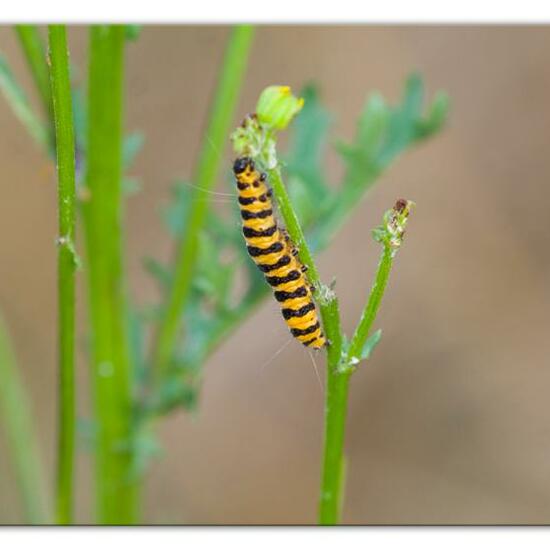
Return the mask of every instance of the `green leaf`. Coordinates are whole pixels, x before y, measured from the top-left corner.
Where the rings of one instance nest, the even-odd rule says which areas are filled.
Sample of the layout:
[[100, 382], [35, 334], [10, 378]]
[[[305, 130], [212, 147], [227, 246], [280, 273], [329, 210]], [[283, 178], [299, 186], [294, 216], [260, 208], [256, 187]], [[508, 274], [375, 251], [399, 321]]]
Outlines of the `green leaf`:
[[437, 94], [426, 118], [422, 117], [422, 106], [424, 91], [422, 80], [418, 75], [412, 75], [407, 79], [401, 103], [394, 107], [389, 107], [378, 93], [370, 96], [359, 118], [355, 138], [351, 144], [337, 143], [337, 150], [341, 155], [346, 165], [344, 192], [346, 187], [359, 188], [372, 184], [380, 172], [384, 169], [401, 153], [413, 143], [430, 135], [441, 129], [446, 119], [448, 108], [448, 100], [446, 95], [442, 93]]
[[123, 144], [123, 165], [125, 170], [129, 170], [137, 155], [143, 147], [145, 141], [145, 137], [143, 133], [139, 132], [135, 132], [125, 137]]
[[380, 162], [382, 166], [386, 166], [415, 139], [418, 121], [421, 120], [421, 114], [424, 89], [421, 78], [417, 75], [412, 75], [407, 79], [402, 104], [396, 108], [392, 109], [389, 122], [388, 129], [383, 149], [380, 154]]
[[359, 187], [366, 181], [373, 180], [380, 170], [379, 158], [390, 122], [391, 111], [381, 96], [375, 93], [368, 99], [358, 120], [355, 138], [351, 144], [346, 144], [342, 142], [337, 142], [337, 150], [342, 156], [347, 168], [344, 184], [344, 193], [347, 187]]
[[359, 119], [356, 143], [363, 154], [373, 162], [378, 157], [382, 141], [389, 122], [390, 110], [382, 96], [377, 93], [373, 93], [367, 101]]
[[133, 480], [141, 478], [143, 474], [152, 460], [162, 455], [163, 450], [154, 434], [149, 430], [139, 430], [132, 442], [131, 455], [132, 459], [132, 463], [130, 471], [130, 475]]
[[177, 237], [183, 233], [186, 221], [190, 211], [190, 206], [192, 198], [192, 190], [185, 181], [178, 181], [174, 183], [171, 191], [172, 199], [169, 205], [162, 209], [162, 217], [168, 229], [172, 236]]
[[167, 289], [171, 282], [172, 276], [168, 268], [156, 260], [149, 257], [143, 258], [143, 265], [147, 272], [155, 278], [157, 282], [162, 289]]
[[76, 145], [77, 172], [84, 173], [83, 159], [85, 158], [86, 148], [86, 140], [88, 123], [87, 118], [87, 113], [84, 95], [81, 89], [74, 86], [72, 88], [72, 94], [73, 116]]
[[307, 183], [299, 177], [289, 175], [288, 180], [288, 192], [295, 211], [303, 227], [308, 227], [316, 217], [318, 213], [320, 203], [323, 199], [315, 194]]
[[16, 80], [5, 59], [0, 53], [0, 89], [14, 113], [30, 134], [37, 143], [48, 152], [50, 152], [51, 146], [48, 128], [33, 111], [25, 93]]
[[127, 326], [130, 358], [133, 369], [134, 390], [137, 390], [145, 380], [146, 374], [146, 361], [144, 345], [145, 339], [145, 335], [143, 319], [140, 311], [132, 305], [127, 308]]
[[219, 308], [224, 309], [228, 306], [229, 302], [231, 286], [235, 272], [235, 266], [232, 264], [222, 264], [219, 258], [220, 249], [216, 242], [208, 233], [203, 231], [199, 236], [199, 251], [197, 261], [196, 277], [193, 285], [206, 299], [214, 304]]
[[360, 355], [359, 360], [365, 360], [369, 359], [369, 358], [372, 353], [374, 349], [381, 339], [382, 335], [382, 331], [383, 330], [379, 329], [369, 336], [365, 342], [361, 351]]
[[419, 121], [416, 132], [418, 139], [424, 139], [438, 132], [444, 125], [447, 119], [450, 106], [450, 101], [448, 96], [443, 92], [438, 92], [435, 96], [428, 115], [426, 119]]
[[125, 36], [126, 40], [132, 41], [136, 41], [139, 37], [142, 29], [142, 25], [132, 24], [126, 24], [125, 27]]
[[[305, 101], [303, 109], [293, 125], [290, 137], [289, 152], [285, 158], [286, 170], [292, 176], [301, 180], [315, 197], [315, 201], [323, 200], [329, 191], [324, 174], [323, 161], [325, 153], [329, 129], [331, 125], [331, 116], [319, 102], [318, 92], [314, 85], [308, 85], [301, 94]], [[293, 186], [289, 185], [290, 193]]]
[[123, 177], [122, 182], [122, 189], [123, 193], [129, 196], [134, 195], [141, 191], [142, 187], [140, 178], [127, 177]]
[[181, 375], [171, 375], [168, 379], [162, 386], [156, 410], [157, 414], [165, 414], [177, 407], [182, 407], [187, 410], [193, 409], [197, 403], [197, 395], [196, 388], [186, 383]]

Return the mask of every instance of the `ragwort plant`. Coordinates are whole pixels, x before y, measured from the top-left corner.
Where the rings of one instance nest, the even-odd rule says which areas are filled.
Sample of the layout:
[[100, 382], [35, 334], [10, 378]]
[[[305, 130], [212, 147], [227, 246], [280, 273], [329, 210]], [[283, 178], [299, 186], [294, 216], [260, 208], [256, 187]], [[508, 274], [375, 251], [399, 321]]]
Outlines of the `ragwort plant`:
[[[89, 58], [87, 91], [70, 81], [64, 26], [51, 26], [49, 34], [49, 57], [39, 28], [27, 25], [15, 28], [41, 104], [41, 113], [37, 115], [4, 58], [0, 55], [0, 91], [31, 136], [49, 158], [57, 158], [60, 232], [57, 241], [59, 260], [59, 410], [56, 497], [52, 506], [38, 453], [24, 451], [38, 448], [27, 398], [6, 331], [0, 330], [0, 407], [20, 488], [26, 523], [73, 522], [74, 408], [74, 276], [77, 263], [73, 226], [75, 186], [83, 235], [82, 266], [88, 297], [90, 347], [89, 358], [93, 396], [91, 429], [94, 458], [95, 522], [106, 524], [139, 523], [143, 481], [149, 460], [159, 451], [154, 432], [159, 421], [178, 407], [196, 409], [205, 365], [211, 355], [269, 294], [269, 288], [248, 256], [241, 236], [236, 199], [223, 218], [213, 212], [204, 195], [213, 192], [221, 168], [228, 174], [230, 165], [218, 154], [228, 140], [255, 30], [249, 26], [236, 26], [230, 33], [193, 178], [176, 182], [165, 219], [174, 243], [173, 261], [166, 266], [149, 257], [143, 262], [160, 286], [162, 302], [152, 307], [140, 307], [129, 297], [124, 262], [124, 197], [136, 187], [127, 174], [144, 141], [142, 134], [124, 132], [124, 60], [129, 42], [139, 39], [140, 27], [128, 25], [92, 26], [89, 30]], [[256, 119], [249, 117], [233, 138], [237, 152], [251, 154], [267, 172], [282, 219], [315, 286], [328, 346], [323, 468], [319, 523], [332, 524], [339, 521], [344, 475], [344, 429], [350, 376], [361, 361], [368, 359], [382, 332], [371, 331], [412, 204], [402, 200], [386, 213], [374, 236], [383, 248], [375, 282], [354, 335], [348, 341], [341, 330], [337, 298], [332, 289], [322, 284], [312, 256], [326, 247], [359, 202], [401, 152], [440, 131], [448, 112], [446, 95], [437, 94], [426, 115], [422, 115], [423, 85], [418, 75], [408, 78], [401, 103], [392, 108], [376, 93], [368, 99], [358, 119], [356, 135], [350, 143], [337, 142], [336, 149], [346, 166], [342, 183], [328, 184], [323, 163], [331, 121], [313, 85], [303, 90], [303, 106], [285, 88], [269, 87], [260, 97]], [[287, 153], [280, 162], [275, 149], [277, 133], [286, 127], [297, 112]], [[234, 299], [237, 281], [245, 278], [245, 290]]]

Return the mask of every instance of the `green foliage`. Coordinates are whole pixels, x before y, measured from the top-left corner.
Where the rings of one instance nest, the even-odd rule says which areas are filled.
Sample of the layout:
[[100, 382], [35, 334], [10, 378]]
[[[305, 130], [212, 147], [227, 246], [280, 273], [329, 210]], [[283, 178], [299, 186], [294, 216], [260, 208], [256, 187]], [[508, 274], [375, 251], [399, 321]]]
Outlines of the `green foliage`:
[[[389, 161], [415, 139], [417, 122], [423, 129], [423, 135], [429, 135], [430, 122], [420, 118], [422, 95], [421, 81], [413, 77], [408, 82], [402, 104], [394, 109], [385, 109], [383, 101], [376, 97], [368, 102], [359, 121], [355, 142], [349, 146], [339, 146], [347, 163], [347, 178], [329, 200], [330, 209], [325, 212], [319, 193], [324, 199], [330, 195], [328, 189], [318, 176], [323, 173], [309, 162], [309, 174], [313, 174], [316, 190], [311, 184], [307, 194], [297, 195], [294, 204], [283, 182], [276, 149], [276, 136], [269, 120], [267, 127], [262, 124], [262, 118], [250, 114], [232, 136], [234, 149], [238, 155], [245, 154], [252, 157], [255, 164], [266, 171], [274, 199], [287, 232], [298, 252], [300, 261], [307, 269], [307, 277], [314, 288], [325, 337], [330, 344], [325, 348], [327, 363], [325, 437], [319, 518], [321, 524], [338, 524], [341, 510], [344, 478], [344, 431], [350, 377], [358, 363], [369, 356], [382, 335], [379, 331], [368, 337], [379, 308], [391, 269], [394, 256], [401, 244], [412, 202], [401, 199], [384, 216], [383, 223], [374, 233], [375, 238], [384, 245], [374, 284], [350, 343], [342, 332], [337, 295], [323, 283], [301, 226], [311, 220], [324, 231], [331, 216], [338, 225], [344, 220], [360, 198], [366, 187]], [[317, 158], [322, 142], [318, 140], [306, 146], [306, 138], [300, 136], [295, 142], [302, 146], [302, 154], [310, 159]], [[303, 199], [308, 194], [320, 205], [316, 209]], [[296, 210], [296, 206], [303, 208], [301, 223]], [[439, 115], [433, 119], [439, 121], [441, 111], [439, 107], [431, 110]], [[307, 169], [300, 179], [307, 183]], [[321, 135], [323, 127], [321, 121], [317, 128]], [[290, 112], [285, 108], [280, 108], [283, 114]]]
[[132, 24], [126, 24], [125, 27], [125, 36], [126, 40], [132, 41], [136, 41], [139, 37], [141, 33], [142, 29], [142, 25]]
[[295, 121], [291, 135], [289, 151], [284, 158], [284, 163], [288, 177], [290, 198], [304, 227], [309, 227], [318, 215], [319, 209], [333, 195], [324, 174], [323, 159], [327, 148], [328, 136], [332, 118], [320, 103], [317, 90], [313, 85], [308, 85], [301, 94], [304, 99], [304, 106], [299, 116]]
[[[355, 137], [348, 145], [338, 141], [336, 147], [346, 167], [343, 181], [336, 187], [328, 182], [323, 162], [329, 143], [329, 134], [332, 117], [322, 105], [316, 88], [311, 84], [303, 90], [304, 105], [292, 128], [288, 151], [284, 157], [291, 202], [313, 248], [325, 247], [340, 225], [349, 215], [368, 188], [396, 156], [415, 143], [431, 135], [441, 128], [447, 111], [447, 97], [438, 93], [426, 117], [422, 115], [423, 85], [419, 77], [413, 75], [407, 81], [401, 103], [394, 107], [388, 105], [379, 94], [373, 94], [367, 101], [358, 121]], [[242, 237], [236, 200], [227, 208], [224, 216], [217, 210], [210, 209], [207, 214], [207, 222], [200, 236], [199, 252], [194, 272], [192, 289], [181, 314], [186, 321], [186, 332], [172, 357], [171, 368], [160, 393], [153, 398], [157, 410], [166, 412], [178, 405], [191, 408], [196, 405], [202, 365], [224, 335], [238, 325], [246, 311], [269, 293], [269, 289], [255, 265], [247, 255]], [[186, 231], [186, 225], [193, 208], [193, 200], [209, 200], [209, 194], [197, 199], [192, 182], [180, 181], [173, 186], [171, 203], [162, 213], [171, 236], [177, 237]], [[171, 269], [149, 258], [145, 265], [162, 289], [170, 285]], [[376, 332], [366, 341], [360, 359], [366, 358], [378, 342], [382, 333]]]
[[[311, 188], [310, 197], [321, 197], [321, 201], [315, 200], [315, 207], [320, 202], [318, 209], [318, 218], [322, 223], [313, 221], [314, 227], [309, 230], [309, 238], [311, 247], [316, 250], [326, 247], [332, 237], [383, 172], [404, 151], [441, 130], [448, 114], [449, 102], [447, 96], [441, 92], [437, 93], [434, 100], [427, 110], [428, 115], [423, 115], [424, 86], [419, 75], [412, 75], [406, 81], [402, 99], [398, 105], [392, 107], [377, 93], [372, 94], [367, 100], [358, 120], [354, 138], [349, 144], [342, 141], [336, 141], [336, 151], [340, 154], [345, 166], [345, 174], [342, 182], [328, 191]], [[319, 158], [324, 145], [321, 137], [316, 150], [310, 156]], [[305, 133], [306, 128], [296, 125], [295, 131]], [[304, 219], [307, 227], [311, 222], [306, 211]], [[290, 176], [294, 176], [292, 163], [289, 167]], [[316, 108], [317, 117], [322, 116], [320, 108]], [[297, 214], [301, 218], [304, 207]], [[300, 208], [303, 201], [297, 201]]]
[[32, 411], [32, 401], [24, 382], [20, 368], [17, 362], [8, 329], [4, 322], [3, 318], [0, 313], [0, 416], [3, 432], [7, 440], [8, 448], [7, 458], [13, 463], [14, 477], [19, 489], [25, 522], [32, 524], [43, 524], [49, 522], [48, 503], [49, 499], [45, 474], [40, 456], [39, 441]]
[[[262, 279], [242, 244], [242, 238], [236, 205], [231, 205], [225, 219], [218, 212], [208, 211], [206, 224], [199, 236], [199, 247], [191, 291], [182, 313], [187, 329], [184, 337], [178, 345], [171, 363], [171, 368], [157, 395], [153, 396], [154, 409], [160, 413], [166, 413], [178, 405], [191, 410], [197, 403], [197, 392], [200, 381], [200, 367], [226, 331], [242, 313], [252, 305], [265, 290], [262, 285]], [[170, 234], [174, 237], [186, 231], [190, 212], [193, 205], [193, 189], [187, 182], [179, 181], [172, 187], [172, 201], [161, 213]], [[162, 289], [169, 288], [172, 274], [168, 267], [149, 257], [145, 262], [146, 268]], [[245, 289], [236, 295], [236, 287], [241, 285], [244, 278]], [[163, 315], [160, 309], [158, 315]]]
[[15, 78], [5, 58], [0, 53], [0, 89], [8, 103], [17, 117], [25, 127], [33, 139], [42, 147], [47, 151], [51, 153], [51, 145], [49, 128], [34, 112], [29, 102], [25, 93]]
[[131, 167], [135, 159], [141, 150], [145, 142], [145, 137], [143, 133], [139, 132], [134, 132], [126, 136], [123, 143], [123, 149], [122, 153], [123, 157], [122, 161], [124, 166], [125, 170], [129, 170]]
[[382, 336], [382, 331], [383, 330], [379, 329], [369, 336], [366, 340], [362, 348], [359, 359], [361, 361], [369, 359], [374, 349], [380, 341]]
[[[178, 406], [191, 411], [197, 406], [204, 363], [221, 342], [245, 320], [270, 291], [258, 269], [247, 255], [241, 232], [241, 222], [236, 200], [220, 210], [209, 206], [210, 193], [216, 179], [220, 150], [227, 137], [253, 33], [251, 28], [243, 25], [232, 32], [199, 161], [191, 182], [177, 182], [163, 215], [170, 235], [178, 241], [177, 263], [167, 266], [152, 258], [144, 259], [144, 266], [157, 282], [165, 298], [160, 305], [139, 306], [126, 304], [124, 287], [113, 299], [112, 310], [93, 326], [93, 346], [117, 340], [121, 347], [109, 356], [108, 364], [122, 363], [124, 373], [116, 388], [106, 388], [110, 381], [96, 368], [99, 395], [95, 419], [88, 425], [94, 427], [93, 448], [103, 454], [103, 463], [112, 470], [104, 475], [98, 471], [97, 480], [104, 520], [131, 521], [136, 498], [133, 486], [121, 488], [114, 501], [109, 495], [109, 482], [140, 478], [150, 459], [160, 453], [150, 421], [157, 416], [165, 415]], [[355, 136], [348, 142], [330, 143], [331, 116], [322, 104], [313, 84], [303, 90], [304, 105], [283, 88], [271, 88], [259, 103], [260, 119], [271, 124], [265, 158], [268, 172], [273, 168], [268, 161], [276, 160], [275, 131], [281, 129], [300, 111], [292, 127], [289, 147], [283, 162], [291, 209], [306, 232], [308, 249], [319, 250], [326, 246], [379, 176], [403, 151], [438, 132], [446, 120], [449, 100], [439, 92], [424, 112], [422, 79], [414, 75], [407, 80], [401, 102], [391, 107], [378, 93], [370, 96], [359, 116]], [[119, 275], [123, 281], [122, 250], [110, 246], [121, 241], [118, 213], [123, 211], [123, 196], [139, 190], [139, 179], [127, 175], [144, 143], [144, 136], [138, 132], [122, 135], [122, 43], [138, 38], [141, 28], [138, 24], [110, 27], [93, 27], [91, 85], [86, 94], [72, 82], [72, 98], [76, 147], [76, 168], [87, 233], [87, 259], [96, 261], [99, 268], [115, 267], [107, 275]], [[0, 88], [12, 109], [37, 143], [52, 156], [51, 120], [43, 122], [35, 113], [4, 59], [0, 55]], [[324, 162], [328, 147], [334, 147], [344, 164], [344, 176], [341, 182], [328, 182]], [[364, 335], [355, 339], [357, 360], [367, 359], [380, 339], [380, 330], [366, 338], [372, 319], [368, 316]], [[105, 203], [91, 216], [89, 187], [84, 189], [81, 179], [85, 173], [96, 186], [101, 182]], [[322, 287], [328, 299], [322, 302], [327, 317], [339, 322], [338, 304], [332, 291]], [[102, 428], [116, 425], [124, 428], [102, 440]], [[343, 334], [328, 350], [335, 356], [339, 358]], [[105, 302], [91, 298], [92, 311]], [[114, 284], [99, 289], [106, 295], [114, 289]], [[116, 59], [107, 51], [116, 45]], [[336, 386], [330, 391], [343, 392], [345, 386]], [[33, 60], [39, 60], [39, 51], [35, 47]], [[261, 149], [266, 144], [260, 141], [254, 145]], [[105, 283], [107, 278], [97, 278], [96, 283]], [[95, 108], [91, 119], [87, 109]], [[108, 328], [113, 318], [117, 326]]]

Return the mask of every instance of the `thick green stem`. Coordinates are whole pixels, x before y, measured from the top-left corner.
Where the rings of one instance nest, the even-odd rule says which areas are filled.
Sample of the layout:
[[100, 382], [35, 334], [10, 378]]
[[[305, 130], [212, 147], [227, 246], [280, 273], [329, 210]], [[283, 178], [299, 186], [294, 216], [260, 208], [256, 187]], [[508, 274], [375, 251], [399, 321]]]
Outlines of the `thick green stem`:
[[72, 523], [74, 454], [75, 408], [74, 342], [75, 330], [75, 269], [76, 265], [74, 246], [75, 218], [75, 149], [69, 66], [65, 26], [52, 24], [49, 28], [49, 50], [51, 66], [51, 81], [57, 148], [58, 194], [58, 299], [59, 409], [57, 465], [56, 519], [58, 524], [68, 524]]
[[319, 513], [319, 523], [323, 525], [334, 525], [340, 521], [344, 483], [344, 444], [345, 428], [348, 404], [349, 381], [355, 364], [360, 355], [379, 308], [390, 273], [394, 251], [385, 245], [381, 258], [373, 287], [359, 324], [352, 339], [346, 356], [349, 361], [344, 364], [338, 364], [330, 361], [327, 370], [327, 384], [325, 418], [325, 434], [323, 467]]
[[90, 33], [90, 46], [88, 106], [89, 110], [88, 149], [86, 183], [90, 197], [83, 205], [85, 227], [89, 304], [91, 315], [91, 333], [96, 430], [96, 464], [95, 481], [97, 516], [99, 522], [105, 524], [126, 524], [135, 522], [137, 511], [136, 487], [131, 473], [132, 417], [131, 378], [126, 320], [126, 307], [122, 252], [122, 188], [123, 84], [124, 26], [92, 26]]
[[16, 25], [16, 30], [19, 41], [25, 56], [40, 99], [42, 104], [44, 114], [51, 127], [51, 151], [53, 155], [55, 143], [54, 139], [53, 114], [52, 96], [50, 87], [48, 65], [43, 41], [36, 25]]
[[176, 247], [176, 257], [171, 285], [166, 300], [163, 317], [160, 323], [153, 352], [154, 376], [157, 382], [168, 369], [171, 357], [180, 334], [182, 311], [190, 289], [198, 250], [199, 233], [205, 222], [208, 205], [206, 201], [194, 199], [214, 186], [222, 157], [220, 153], [223, 149], [229, 133], [234, 111], [243, 79], [254, 29], [247, 25], [235, 27], [232, 31], [227, 48], [204, 139], [193, 179], [196, 188], [189, 201], [194, 205], [190, 217]]
[[43, 524], [48, 522], [46, 486], [37, 439], [33, 424], [30, 401], [18, 371], [14, 354], [6, 328], [0, 317], [0, 412], [7, 438], [8, 448], [12, 455], [12, 460], [21, 497], [24, 511], [24, 522], [31, 524]]

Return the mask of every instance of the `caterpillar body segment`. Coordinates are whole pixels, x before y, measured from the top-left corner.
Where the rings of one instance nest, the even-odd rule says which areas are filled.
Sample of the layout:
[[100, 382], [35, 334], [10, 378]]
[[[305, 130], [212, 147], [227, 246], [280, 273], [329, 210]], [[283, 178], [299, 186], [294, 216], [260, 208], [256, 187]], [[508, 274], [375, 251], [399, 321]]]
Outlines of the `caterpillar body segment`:
[[264, 274], [266, 280], [273, 289], [275, 298], [280, 304], [283, 317], [292, 335], [304, 345], [319, 350], [327, 344], [322, 332], [313, 300], [312, 288], [304, 273], [305, 269], [297, 257], [298, 252], [285, 230], [278, 227], [273, 211], [271, 192], [266, 183], [266, 174], [258, 172], [251, 158], [241, 157], [235, 161], [233, 168], [238, 190], [238, 198], [243, 226], [243, 233], [249, 254], [258, 267]]

